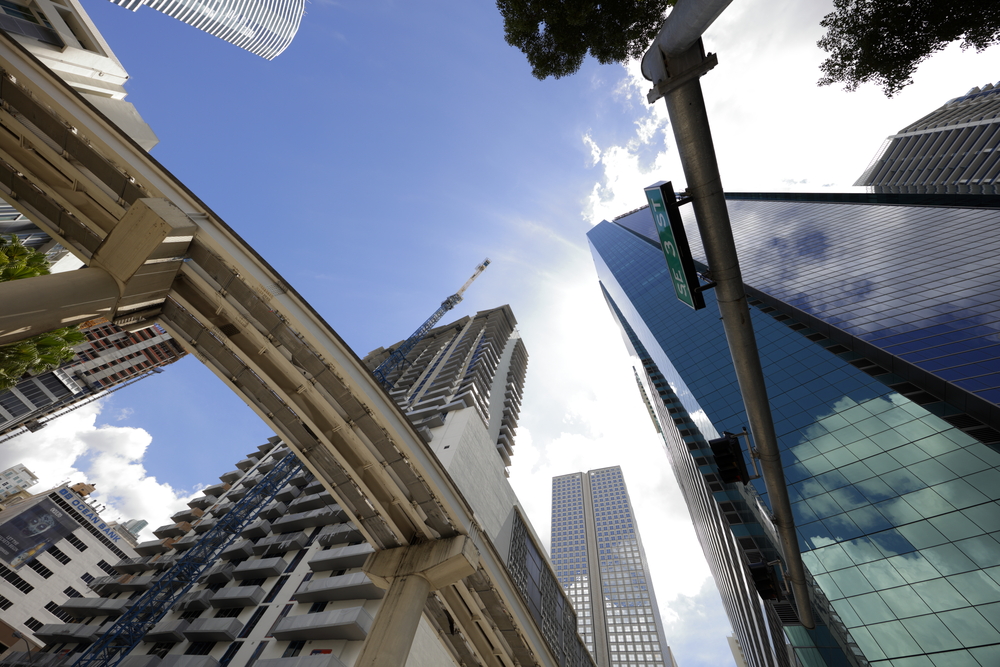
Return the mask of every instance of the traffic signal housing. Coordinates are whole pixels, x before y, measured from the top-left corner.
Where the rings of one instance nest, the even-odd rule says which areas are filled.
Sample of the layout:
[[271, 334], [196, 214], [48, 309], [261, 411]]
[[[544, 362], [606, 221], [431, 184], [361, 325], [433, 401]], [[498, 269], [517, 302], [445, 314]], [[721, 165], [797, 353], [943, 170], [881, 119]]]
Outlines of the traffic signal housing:
[[763, 600], [778, 600], [781, 596], [781, 590], [779, 585], [773, 568], [770, 564], [763, 562], [749, 564], [749, 570], [755, 587]]
[[720, 479], [725, 483], [735, 483], [740, 482], [745, 485], [751, 480], [745, 462], [739, 437], [726, 431], [723, 437], [709, 441], [719, 472]]

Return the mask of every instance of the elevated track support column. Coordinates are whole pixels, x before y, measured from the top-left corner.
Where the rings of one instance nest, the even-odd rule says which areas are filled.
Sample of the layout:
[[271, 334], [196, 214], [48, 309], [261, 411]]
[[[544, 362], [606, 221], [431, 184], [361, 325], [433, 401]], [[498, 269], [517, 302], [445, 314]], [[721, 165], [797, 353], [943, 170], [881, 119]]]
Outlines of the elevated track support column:
[[368, 557], [363, 569], [375, 584], [388, 590], [379, 609], [355, 667], [404, 667], [430, 592], [439, 590], [475, 573], [479, 564], [479, 553], [470, 537], [459, 536], [376, 552]]

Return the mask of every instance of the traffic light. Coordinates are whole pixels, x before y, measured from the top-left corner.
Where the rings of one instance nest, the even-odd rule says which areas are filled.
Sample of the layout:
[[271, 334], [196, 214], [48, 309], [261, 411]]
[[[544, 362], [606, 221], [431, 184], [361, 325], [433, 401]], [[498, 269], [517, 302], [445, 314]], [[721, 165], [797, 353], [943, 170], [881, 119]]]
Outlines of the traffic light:
[[733, 434], [725, 432], [723, 437], [709, 441], [719, 472], [719, 476], [724, 483], [732, 483], [741, 482], [745, 485], [749, 482], [750, 478], [743, 455], [741, 444], [739, 438]]
[[756, 589], [762, 598], [766, 600], [778, 600], [780, 597], [780, 588], [772, 566], [764, 562], [754, 563], [749, 565], [750, 574]]

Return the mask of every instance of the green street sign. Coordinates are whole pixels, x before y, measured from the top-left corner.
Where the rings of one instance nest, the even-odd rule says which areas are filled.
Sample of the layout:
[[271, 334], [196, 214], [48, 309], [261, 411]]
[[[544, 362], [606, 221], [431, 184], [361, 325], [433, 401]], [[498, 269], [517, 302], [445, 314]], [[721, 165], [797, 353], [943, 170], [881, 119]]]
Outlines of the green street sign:
[[677, 200], [671, 182], [662, 182], [644, 189], [657, 230], [662, 249], [668, 266], [668, 271], [677, 298], [693, 309], [697, 310], [705, 307], [705, 303], [682, 221]]

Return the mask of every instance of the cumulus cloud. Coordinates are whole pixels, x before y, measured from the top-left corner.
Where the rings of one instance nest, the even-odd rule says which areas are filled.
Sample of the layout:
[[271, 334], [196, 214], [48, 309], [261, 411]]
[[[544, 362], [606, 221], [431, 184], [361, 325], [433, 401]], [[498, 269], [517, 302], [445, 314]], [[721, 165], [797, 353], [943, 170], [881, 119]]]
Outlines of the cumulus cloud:
[[721, 603], [719, 593], [711, 577], [701, 581], [700, 589], [693, 595], [680, 594], [667, 603], [668, 613], [663, 619], [668, 642], [678, 664], [687, 667], [722, 667], [736, 664], [725, 637], [733, 633]]
[[[143, 458], [152, 441], [151, 435], [143, 429], [99, 423], [103, 401], [97, 401], [50, 421], [44, 430], [21, 435], [7, 442], [0, 451], [0, 470], [21, 462], [39, 477], [39, 483], [30, 490], [36, 492], [68, 482], [88, 482], [98, 487], [91, 498], [108, 508], [101, 514], [108, 520], [146, 519], [151, 526], [144, 532], [144, 538], [152, 539], [151, 529], [168, 522], [170, 515], [182, 509], [195, 493], [158, 482], [144, 467]], [[121, 420], [120, 412], [112, 419]]]

